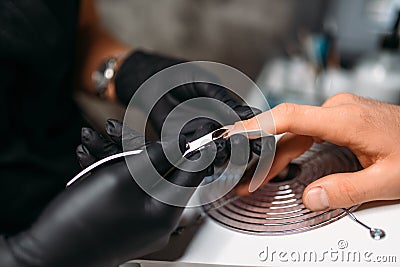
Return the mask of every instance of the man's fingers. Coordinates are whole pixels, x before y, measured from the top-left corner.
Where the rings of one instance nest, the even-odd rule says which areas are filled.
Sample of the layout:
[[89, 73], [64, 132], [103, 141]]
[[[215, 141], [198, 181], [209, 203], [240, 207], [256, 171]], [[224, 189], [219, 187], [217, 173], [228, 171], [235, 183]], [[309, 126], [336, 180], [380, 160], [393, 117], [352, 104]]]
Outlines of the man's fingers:
[[309, 185], [305, 190], [303, 194], [303, 202], [306, 207], [311, 210], [316, 211], [330, 210], [331, 209], [348, 207], [362, 203], [373, 199], [374, 197], [371, 190], [373, 184], [376, 184], [376, 180], [372, 185], [370, 182], [376, 179], [371, 177], [367, 179], [369, 170], [366, 169], [355, 173], [339, 173], [326, 176]]
[[359, 103], [361, 99], [359, 96], [350, 93], [344, 92], [342, 92], [334, 95], [328, 98], [322, 105], [322, 107], [331, 107], [340, 105], [349, 104]]
[[353, 173], [341, 173], [329, 175], [318, 180], [308, 185], [303, 194], [303, 202], [308, 209], [316, 211], [347, 207], [374, 200], [382, 200], [395, 199], [400, 197], [400, 171], [393, 170], [394, 161], [388, 160], [386, 161], [377, 163], [366, 169]]
[[[345, 130], [351, 125], [356, 125], [359, 118], [360, 110], [357, 110], [358, 106], [351, 104], [334, 107], [321, 107], [300, 105], [289, 103], [285, 103], [277, 106], [271, 110], [258, 115], [251, 119], [244, 121], [243, 124], [246, 129], [259, 129], [260, 127], [266, 132], [278, 134], [289, 132], [301, 135], [313, 136], [340, 145], [346, 145], [350, 139], [349, 132]], [[271, 124], [271, 114], [275, 123]], [[355, 118], [354, 123], [352, 118]]]
[[[301, 136], [293, 134], [288, 133], [282, 137], [279, 141], [277, 145], [276, 150], [274, 161], [270, 170], [263, 183], [263, 185], [268, 182], [277, 175], [294, 159], [303, 154], [306, 150], [310, 148], [313, 143], [313, 138], [306, 136]], [[250, 194], [249, 189], [249, 185], [250, 181], [243, 184], [239, 184], [236, 189], [236, 193], [239, 195], [246, 195]]]
[[274, 177], [280, 172], [294, 159], [298, 157], [311, 147], [313, 143], [313, 139], [311, 137], [292, 134], [289, 133], [282, 137], [279, 141], [277, 145], [276, 152], [273, 164], [270, 171], [267, 176], [266, 182], [270, 180]]
[[335, 116], [330, 109], [326, 108], [312, 106], [308, 106], [286, 103], [287, 104], [282, 104], [271, 110], [275, 123], [276, 130], [278, 134], [289, 132], [301, 135], [315, 136], [322, 137], [326, 136], [329, 126], [329, 122], [331, 118]]

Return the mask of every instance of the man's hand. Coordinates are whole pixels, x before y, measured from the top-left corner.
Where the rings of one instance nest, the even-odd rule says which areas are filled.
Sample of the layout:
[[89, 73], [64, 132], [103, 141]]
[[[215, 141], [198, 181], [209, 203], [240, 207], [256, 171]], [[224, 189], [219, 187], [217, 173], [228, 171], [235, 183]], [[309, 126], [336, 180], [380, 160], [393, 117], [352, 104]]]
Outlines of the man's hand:
[[[356, 155], [364, 169], [354, 173], [339, 173], [326, 176], [308, 185], [303, 194], [303, 201], [306, 207], [315, 211], [346, 207], [374, 200], [388, 200], [400, 198], [400, 107], [398, 106], [367, 99], [346, 93], [341, 93], [330, 98], [320, 107], [306, 106], [286, 103], [279, 105], [270, 111], [275, 121], [275, 129], [268, 127], [265, 131], [278, 134], [285, 133], [278, 143], [274, 163], [266, 179], [265, 183], [278, 174], [289, 162], [303, 153], [315, 142], [327, 141], [342, 146], [346, 146]], [[244, 126], [249, 129], [257, 128], [257, 120], [261, 121], [269, 114], [264, 113], [244, 122]], [[238, 189], [239, 193], [246, 194], [247, 187], [243, 186]]]

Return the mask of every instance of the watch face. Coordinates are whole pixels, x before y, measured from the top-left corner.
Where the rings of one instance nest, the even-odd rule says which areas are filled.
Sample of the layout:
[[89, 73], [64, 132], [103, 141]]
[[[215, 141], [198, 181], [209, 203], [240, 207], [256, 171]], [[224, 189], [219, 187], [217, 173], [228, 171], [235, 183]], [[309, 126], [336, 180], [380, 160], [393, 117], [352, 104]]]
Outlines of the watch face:
[[114, 69], [110, 68], [107, 68], [104, 72], [104, 76], [107, 80], [111, 80], [114, 76]]
[[106, 90], [108, 86], [110, 80], [114, 77], [115, 73], [114, 68], [116, 64], [116, 60], [115, 58], [111, 58], [102, 63], [99, 67], [97, 71], [93, 72], [92, 76], [92, 80], [94, 84], [97, 94], [102, 95]]

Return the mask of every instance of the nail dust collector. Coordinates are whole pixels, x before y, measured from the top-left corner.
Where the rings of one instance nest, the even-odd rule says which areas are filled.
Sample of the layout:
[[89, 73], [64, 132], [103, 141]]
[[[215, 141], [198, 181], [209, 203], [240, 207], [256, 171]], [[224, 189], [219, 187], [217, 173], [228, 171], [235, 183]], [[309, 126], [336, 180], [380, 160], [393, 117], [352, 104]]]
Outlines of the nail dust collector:
[[[359, 163], [351, 152], [344, 148], [325, 143], [321, 145], [315, 145], [308, 151], [294, 161], [286, 171], [250, 196], [238, 197], [232, 192], [219, 200], [199, 208], [189, 208], [184, 211], [181, 226], [172, 237], [167, 247], [161, 251], [123, 266], [177, 266], [287, 266], [293, 264], [297, 266], [307, 266], [318, 263], [323, 265], [332, 264], [355, 266], [362, 266], [367, 263], [373, 266], [383, 262], [387, 266], [394, 266], [400, 262], [400, 252], [397, 241], [400, 237], [400, 201], [393, 201], [369, 203], [347, 210], [340, 209], [321, 212], [313, 212], [305, 208], [301, 199], [304, 188], [318, 178], [336, 172], [351, 172], [359, 169]], [[238, 178], [232, 173], [225, 177], [219, 177], [220, 185]], [[370, 231], [376, 231], [369, 233], [369, 226], [376, 226]], [[353, 211], [356, 217], [347, 216]], [[362, 224], [356, 223], [353, 219], [358, 219]], [[247, 175], [252, 170], [246, 170]]]

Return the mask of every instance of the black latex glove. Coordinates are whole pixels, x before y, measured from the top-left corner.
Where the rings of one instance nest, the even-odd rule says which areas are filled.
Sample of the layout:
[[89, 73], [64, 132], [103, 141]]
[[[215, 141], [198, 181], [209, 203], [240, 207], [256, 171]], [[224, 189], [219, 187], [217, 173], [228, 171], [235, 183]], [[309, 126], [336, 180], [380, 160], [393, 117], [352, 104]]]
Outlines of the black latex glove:
[[[79, 163], [84, 168], [103, 158], [117, 153], [122, 152], [122, 142], [123, 124], [116, 120], [108, 119], [105, 124], [106, 137], [104, 137], [92, 129], [90, 128], [82, 128], [81, 135], [81, 140], [82, 144], [78, 146], [76, 152]], [[141, 134], [129, 128], [125, 128], [125, 144], [130, 146], [126, 148], [131, 150], [142, 149], [144, 145], [149, 144]], [[180, 137], [181, 143], [187, 140], [182, 136], [181, 136]]]
[[[167, 243], [171, 233], [176, 227], [183, 209], [162, 203], [151, 197], [142, 190], [131, 176], [124, 160], [100, 168], [87, 177], [74, 184], [62, 193], [48, 206], [30, 229], [13, 237], [0, 238], [0, 266], [11, 267], [37, 266], [38, 267], [89, 266], [104, 267], [116, 266], [130, 259], [136, 258], [159, 249]], [[195, 173], [190, 173], [175, 169], [167, 176], [169, 181], [185, 186], [199, 185], [204, 176], [209, 174], [210, 167], [203, 171]], [[172, 167], [163, 154], [160, 143], [146, 143], [147, 150], [150, 158], [160, 174], [165, 174]], [[130, 157], [139, 173], [146, 177], [149, 167], [144, 164], [144, 153]], [[132, 132], [132, 150], [137, 143], [143, 145], [143, 138]], [[83, 161], [83, 152], [78, 149], [79, 158], [83, 166], [90, 162], [87, 156]], [[110, 134], [110, 138], [115, 141], [109, 147], [117, 146], [122, 140], [115, 135]], [[84, 147], [98, 137], [93, 131], [92, 139], [87, 136], [83, 138], [86, 142]], [[100, 146], [92, 146], [100, 153], [99, 157], [110, 152], [100, 152], [103, 142], [99, 142]], [[186, 142], [184, 137], [180, 135], [179, 140], [182, 149]], [[107, 124], [107, 132], [113, 132], [112, 126], [112, 122]], [[189, 200], [190, 195], [183, 195], [179, 197]], [[94, 158], [95, 151], [91, 150], [90, 155]], [[170, 144], [165, 144], [164, 148], [168, 148]]]
[[[229, 106], [238, 116], [242, 120], [248, 119], [261, 112], [260, 110], [250, 108], [250, 107], [239, 104], [225, 88], [214, 84], [197, 82], [183, 85], [172, 90], [161, 98], [154, 107], [149, 115], [150, 120], [159, 136], [160, 135], [163, 124], [169, 112], [179, 104], [189, 99], [200, 97], [206, 97], [218, 100]], [[120, 101], [127, 105], [138, 88], [149, 78], [158, 72], [168, 67], [184, 62], [183, 60], [176, 59], [154, 54], [137, 51], [127, 57], [119, 69], [115, 79], [116, 94]], [[201, 128], [213, 130], [222, 126], [217, 123], [205, 118], [197, 118], [185, 125], [181, 132], [191, 141], [194, 137], [195, 131]], [[171, 77], [171, 79], [185, 81], [189, 79], [194, 80], [208, 80], [217, 81], [219, 80], [210, 73], [197, 67], [191, 67], [175, 74], [179, 77]], [[230, 144], [220, 143], [218, 154], [217, 165], [225, 158], [229, 157], [229, 150]], [[251, 150], [257, 154], [260, 154], [260, 140], [251, 141]], [[145, 97], [138, 103], [145, 110], [153, 105]], [[248, 141], [242, 136], [235, 136], [229, 141], [239, 143]], [[222, 109], [218, 115], [224, 118], [230, 117], [230, 114], [222, 114], [227, 112]]]

